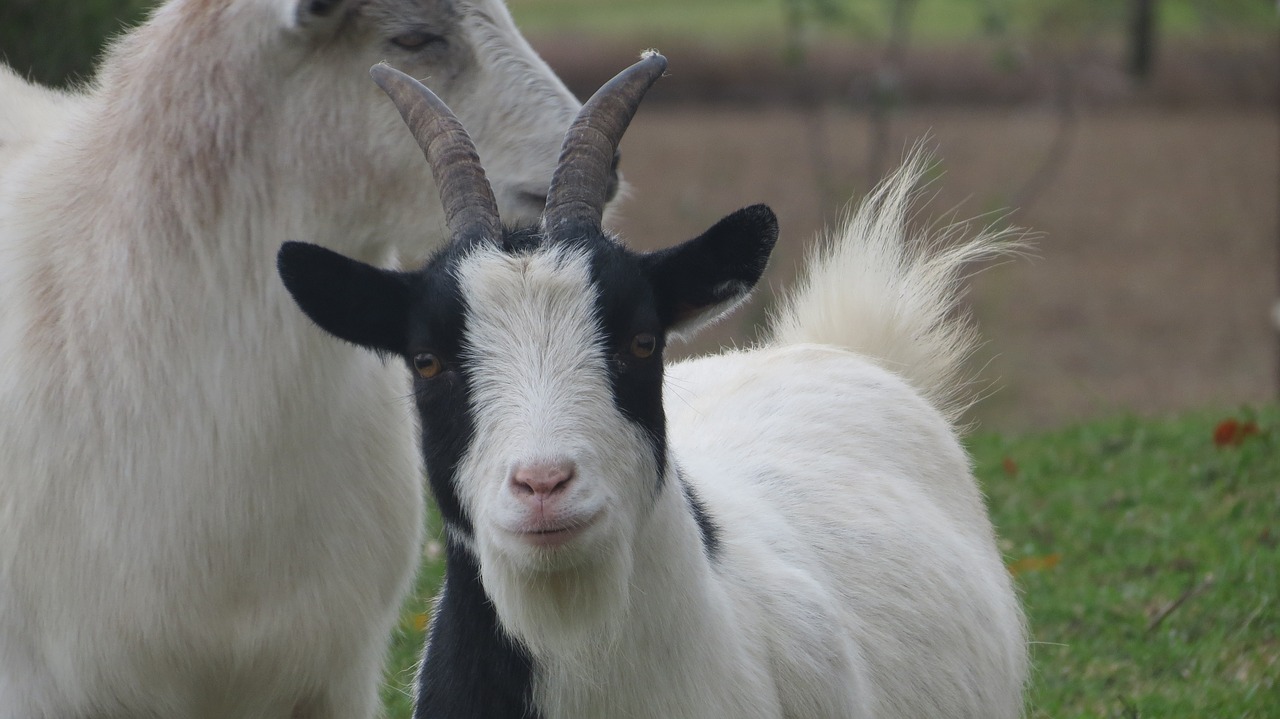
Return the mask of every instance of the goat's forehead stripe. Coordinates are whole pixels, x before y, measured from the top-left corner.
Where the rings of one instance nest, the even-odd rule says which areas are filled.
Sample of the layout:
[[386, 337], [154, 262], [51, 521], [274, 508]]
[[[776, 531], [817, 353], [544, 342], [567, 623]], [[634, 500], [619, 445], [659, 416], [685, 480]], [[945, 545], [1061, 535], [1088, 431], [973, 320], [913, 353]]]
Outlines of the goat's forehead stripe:
[[508, 254], [490, 246], [479, 248], [460, 261], [456, 271], [462, 292], [467, 299], [468, 350], [482, 356], [497, 350], [511, 359], [552, 351], [585, 351], [596, 345], [598, 333], [597, 291], [591, 279], [590, 258], [585, 251], [556, 246], [545, 246], [533, 252]]
[[589, 257], [583, 252], [557, 247], [544, 247], [532, 252], [508, 254], [493, 248], [481, 249], [462, 259], [456, 270], [463, 295], [467, 298], [463, 360], [470, 386], [470, 402], [478, 433], [485, 437], [502, 436], [514, 456], [536, 450], [551, 450], [566, 437], [554, 429], [572, 425], [587, 406], [610, 406], [607, 365], [601, 347], [596, 288], [591, 278]]

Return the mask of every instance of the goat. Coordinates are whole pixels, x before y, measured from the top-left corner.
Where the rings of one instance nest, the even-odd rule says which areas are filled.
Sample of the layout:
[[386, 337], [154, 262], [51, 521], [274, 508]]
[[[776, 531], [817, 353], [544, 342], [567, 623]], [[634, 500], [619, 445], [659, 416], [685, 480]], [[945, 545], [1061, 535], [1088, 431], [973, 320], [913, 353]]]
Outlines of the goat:
[[361, 350], [335, 344], [297, 313], [270, 268], [281, 241], [306, 238], [383, 266], [425, 255], [443, 239], [443, 214], [418, 148], [366, 69], [388, 60], [429, 81], [476, 129], [478, 146], [495, 171], [496, 202], [513, 218], [534, 219], [541, 210], [563, 133], [581, 106], [520, 36], [501, 0], [173, 0], [112, 45], [91, 87], [62, 95], [0, 72], [0, 127], [22, 140], [0, 173], [0, 622], [0, 719], [119, 717], [362, 719], [375, 715], [386, 644], [419, 559], [425, 494], [404, 376]]
[[903, 243], [904, 208], [924, 165], [916, 158], [888, 180], [809, 266], [807, 283], [790, 299], [765, 345], [663, 367], [664, 349], [739, 303], [761, 277], [777, 235], [776, 217], [762, 204], [731, 213], [697, 238], [649, 255], [628, 250], [600, 229], [609, 158], [646, 88], [664, 71], [665, 59], [654, 53], [617, 77], [587, 102], [567, 135], [540, 224], [506, 232], [463, 127], [426, 88], [396, 100], [430, 158], [445, 205], [456, 208], [449, 245], [416, 272], [383, 271], [311, 244], [285, 243], [278, 254], [278, 272], [301, 310], [334, 337], [403, 359], [411, 371], [429, 481], [446, 529], [446, 576], [432, 619], [419, 679], [416, 716], [487, 719], [601, 717], [1013, 718], [1021, 713], [1026, 657], [1023, 616], [965, 453], [946, 414], [956, 364], [973, 338], [966, 322], [949, 317], [962, 261], [998, 251], [1005, 240], [996, 233], [941, 253]]

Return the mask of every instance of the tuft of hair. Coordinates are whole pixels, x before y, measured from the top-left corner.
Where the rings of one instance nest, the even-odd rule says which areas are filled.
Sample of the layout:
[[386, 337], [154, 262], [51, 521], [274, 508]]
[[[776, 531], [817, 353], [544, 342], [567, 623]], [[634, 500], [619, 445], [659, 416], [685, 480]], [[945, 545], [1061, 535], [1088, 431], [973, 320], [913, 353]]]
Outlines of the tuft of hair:
[[953, 423], [977, 400], [964, 371], [965, 361], [979, 345], [979, 336], [970, 314], [957, 308], [965, 289], [965, 266], [1019, 251], [1025, 246], [1026, 233], [1022, 229], [986, 227], [970, 240], [957, 240], [970, 232], [970, 222], [961, 222], [914, 231], [908, 225], [920, 194], [917, 188], [932, 164], [932, 157], [918, 148], [910, 152], [901, 167], [883, 181], [851, 212], [847, 212], [835, 231], [826, 230], [808, 254], [800, 282], [782, 300], [771, 317], [768, 345], [812, 343], [836, 346], [865, 355], [884, 368], [901, 375]]

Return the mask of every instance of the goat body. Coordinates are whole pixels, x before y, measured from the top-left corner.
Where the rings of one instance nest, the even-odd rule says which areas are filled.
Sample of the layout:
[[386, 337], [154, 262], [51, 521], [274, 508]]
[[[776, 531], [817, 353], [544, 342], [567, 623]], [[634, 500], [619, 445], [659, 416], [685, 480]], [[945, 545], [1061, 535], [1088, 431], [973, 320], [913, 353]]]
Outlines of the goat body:
[[563, 132], [579, 105], [521, 38], [499, 0], [173, 0], [112, 46], [92, 87], [66, 95], [28, 85], [0, 71], [0, 490], [0, 719], [127, 717], [357, 719], [374, 716], [386, 641], [417, 561], [422, 519], [421, 469], [401, 375], [364, 351], [331, 342], [294, 311], [270, 270], [275, 249], [287, 238], [307, 238], [381, 265], [428, 253], [440, 239], [441, 211], [428, 189], [432, 180], [393, 108], [368, 79], [367, 68], [384, 58], [422, 76], [458, 106], [496, 170], [496, 199], [514, 219], [537, 216]]
[[771, 337], [761, 347], [678, 363], [667, 370], [668, 417], [674, 456], [720, 526], [724, 545], [738, 548], [710, 570], [732, 588], [727, 602], [743, 617], [730, 632], [755, 631], [769, 652], [782, 711], [767, 710], [762, 716], [957, 717], [1018, 717], [1027, 669], [1023, 617], [954, 423], [964, 406], [960, 366], [977, 341], [966, 318], [952, 316], [965, 263], [991, 257], [1012, 247], [1009, 233], [985, 233], [967, 242], [951, 242], [960, 226], [912, 237], [906, 227], [912, 191], [926, 171], [926, 159], [916, 154], [811, 254], [803, 281], [771, 320]]
[[[455, 240], [420, 271], [383, 272], [323, 249], [295, 243], [284, 246], [277, 261], [287, 288], [309, 317], [340, 338], [402, 357], [413, 370], [424, 457], [447, 532], [447, 568], [420, 674], [417, 716], [512, 719], [594, 717], [845, 717], [1010, 719], [1020, 714], [1027, 655], [1021, 611], [954, 425], [955, 367], [973, 341], [966, 324], [949, 316], [962, 261], [1000, 250], [1002, 238], [985, 235], [957, 250], [932, 252], [928, 241], [905, 241], [906, 198], [924, 170], [918, 158], [893, 177], [811, 264], [808, 280], [775, 322], [775, 338], [760, 347], [662, 367], [666, 339], [687, 334], [739, 302], [761, 276], [778, 230], [772, 212], [758, 205], [731, 214], [699, 237], [656, 254], [634, 254], [603, 233], [585, 198], [599, 184], [585, 167], [608, 155], [595, 136], [617, 138], [629, 117], [593, 120], [631, 87], [652, 81], [665, 65], [649, 57], [596, 94], [569, 132], [541, 225], [493, 237], [471, 226], [451, 227]], [[856, 270], [875, 292], [849, 292], [841, 280]]]

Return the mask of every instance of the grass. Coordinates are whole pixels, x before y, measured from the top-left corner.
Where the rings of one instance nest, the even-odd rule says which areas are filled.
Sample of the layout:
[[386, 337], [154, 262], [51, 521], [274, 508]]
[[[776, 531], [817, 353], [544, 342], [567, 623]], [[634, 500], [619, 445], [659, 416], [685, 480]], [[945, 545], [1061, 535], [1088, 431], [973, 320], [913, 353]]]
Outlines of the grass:
[[1280, 526], [1280, 407], [1235, 413], [1262, 429], [1236, 446], [1215, 444], [1215, 428], [1224, 415], [1202, 414], [1167, 420], [1116, 419], [1029, 438], [975, 437], [971, 445], [1006, 552], [1019, 579], [1032, 630], [1035, 673], [1030, 699], [1030, 717], [1272, 717], [1280, 706]]
[[[1234, 717], [1243, 719], [1275, 716], [1280, 702], [1280, 488], [1280, 405], [1223, 414], [1199, 413], [1172, 419], [1118, 418], [1027, 437], [978, 435], [969, 442], [1010, 567], [1019, 582], [1031, 625], [1035, 671], [1028, 697], [1028, 717], [1062, 719], [1082, 717]], [[410, 716], [409, 693], [429, 604], [442, 572], [437, 544], [429, 546], [416, 596], [407, 605], [397, 633], [386, 695], [389, 719]], [[1220, 421], [1231, 417], [1259, 428], [1236, 444], [1215, 443]]]
[[428, 540], [414, 590], [402, 609], [400, 621], [395, 629], [387, 671], [382, 693], [386, 719], [408, 719], [412, 714], [412, 694], [416, 669], [421, 655], [432, 600], [443, 579], [444, 565], [440, 553], [440, 522], [433, 509], [428, 519]]

